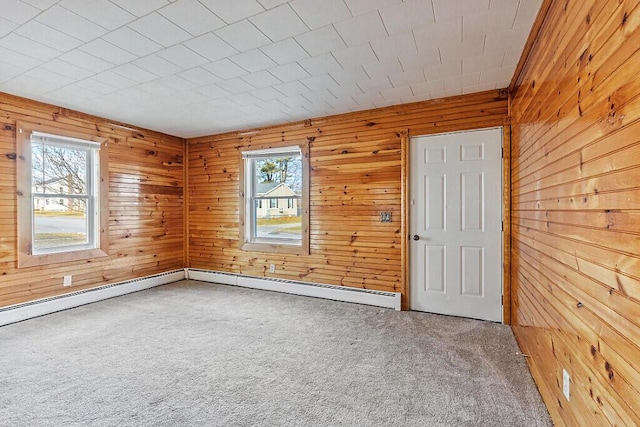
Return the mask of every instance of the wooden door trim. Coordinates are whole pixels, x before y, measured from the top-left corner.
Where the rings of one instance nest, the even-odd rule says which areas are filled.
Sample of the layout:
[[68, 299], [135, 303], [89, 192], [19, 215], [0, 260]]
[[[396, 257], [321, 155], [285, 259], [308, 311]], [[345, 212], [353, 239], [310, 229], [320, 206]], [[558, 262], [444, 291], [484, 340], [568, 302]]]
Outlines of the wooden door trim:
[[401, 140], [401, 234], [402, 238], [401, 249], [401, 292], [403, 296], [401, 303], [401, 310], [409, 310], [410, 288], [409, 283], [410, 277], [409, 252], [409, 210], [408, 206], [409, 194], [409, 166], [408, 166], [410, 147], [410, 143], [409, 129], [400, 132]]

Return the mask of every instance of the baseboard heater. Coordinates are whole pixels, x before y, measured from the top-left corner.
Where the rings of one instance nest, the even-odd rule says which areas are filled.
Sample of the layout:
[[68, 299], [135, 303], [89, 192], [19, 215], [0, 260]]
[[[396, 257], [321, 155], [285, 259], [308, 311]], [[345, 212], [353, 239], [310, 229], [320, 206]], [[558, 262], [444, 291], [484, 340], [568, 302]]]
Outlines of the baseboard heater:
[[356, 303], [401, 310], [401, 294], [396, 292], [387, 292], [347, 287], [295, 281], [273, 278], [266, 278], [219, 272], [207, 270], [186, 268], [185, 273], [186, 279], [265, 290], [315, 297], [339, 301]]
[[90, 289], [73, 292], [66, 294], [0, 308], [0, 326], [1, 326], [60, 311], [99, 301], [158, 286], [185, 279], [185, 271], [182, 269], [154, 275], [106, 285]]

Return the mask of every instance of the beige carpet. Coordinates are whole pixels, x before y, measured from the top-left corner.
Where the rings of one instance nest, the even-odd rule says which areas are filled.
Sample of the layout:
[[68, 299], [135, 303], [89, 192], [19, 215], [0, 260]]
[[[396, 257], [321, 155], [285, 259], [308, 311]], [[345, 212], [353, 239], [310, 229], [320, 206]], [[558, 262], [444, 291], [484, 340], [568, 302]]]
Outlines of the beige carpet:
[[548, 426], [552, 424], [508, 327], [492, 323], [412, 312], [397, 312], [386, 309], [192, 281], [184, 281], [7, 326], [0, 328], [0, 426], [475, 426]]

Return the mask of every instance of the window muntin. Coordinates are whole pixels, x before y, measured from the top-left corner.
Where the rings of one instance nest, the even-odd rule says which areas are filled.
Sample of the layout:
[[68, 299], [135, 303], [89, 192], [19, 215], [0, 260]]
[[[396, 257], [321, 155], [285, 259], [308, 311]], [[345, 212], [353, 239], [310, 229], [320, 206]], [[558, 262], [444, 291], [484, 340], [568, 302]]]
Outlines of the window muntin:
[[259, 250], [301, 253], [308, 253], [308, 153], [306, 145], [242, 152], [243, 171], [242, 178], [243, 194], [241, 218], [241, 242], [243, 250]]

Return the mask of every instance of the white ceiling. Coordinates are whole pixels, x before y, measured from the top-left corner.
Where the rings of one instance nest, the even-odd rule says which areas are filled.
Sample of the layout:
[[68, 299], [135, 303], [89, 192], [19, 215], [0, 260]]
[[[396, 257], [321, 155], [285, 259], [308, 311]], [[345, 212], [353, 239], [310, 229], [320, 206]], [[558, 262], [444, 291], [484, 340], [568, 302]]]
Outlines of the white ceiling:
[[442, 97], [507, 87], [510, 81], [542, 0], [58, 0], [0, 0], [0, 91], [42, 101], [177, 136], [194, 137]]

